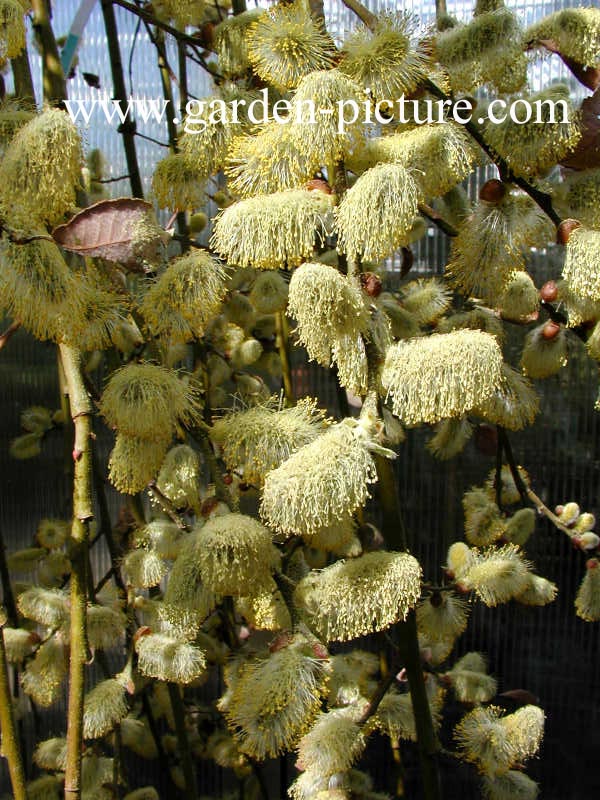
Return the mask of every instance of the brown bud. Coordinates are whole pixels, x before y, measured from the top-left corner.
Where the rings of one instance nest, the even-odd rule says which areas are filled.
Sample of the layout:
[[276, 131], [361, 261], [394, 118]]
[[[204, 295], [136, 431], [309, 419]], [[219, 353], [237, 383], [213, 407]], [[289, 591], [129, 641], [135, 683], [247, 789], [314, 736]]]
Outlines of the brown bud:
[[332, 190], [328, 182], [322, 179], [312, 179], [305, 184], [305, 189], [309, 191], [320, 191], [328, 195], [332, 194]]
[[540, 290], [540, 296], [543, 301], [551, 303], [555, 301], [558, 295], [558, 288], [556, 283], [554, 280], [550, 280], [543, 285]]
[[381, 294], [382, 288], [382, 283], [380, 278], [374, 272], [365, 272], [360, 275], [361, 286], [368, 296], [376, 298]]
[[480, 200], [495, 204], [499, 203], [504, 197], [507, 190], [505, 184], [501, 181], [497, 179], [491, 179], [484, 183], [480, 188], [479, 195]]
[[545, 340], [550, 341], [556, 338], [560, 331], [560, 325], [550, 319], [544, 326], [542, 330], [542, 336]]
[[568, 218], [562, 221], [558, 227], [556, 240], [558, 244], [566, 245], [573, 230], [581, 226], [581, 222], [575, 219]]

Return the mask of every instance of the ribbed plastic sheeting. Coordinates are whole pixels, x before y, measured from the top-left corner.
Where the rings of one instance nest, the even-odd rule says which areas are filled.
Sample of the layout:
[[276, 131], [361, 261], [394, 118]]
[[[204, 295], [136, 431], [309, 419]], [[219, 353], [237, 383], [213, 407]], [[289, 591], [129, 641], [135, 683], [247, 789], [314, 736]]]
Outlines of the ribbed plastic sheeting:
[[[571, 550], [565, 538], [540, 519], [529, 553], [540, 573], [559, 584], [557, 602], [542, 610], [510, 604], [491, 611], [476, 605], [468, 631], [460, 641], [460, 652], [478, 648], [488, 654], [491, 669], [499, 678], [501, 691], [522, 687], [537, 695], [547, 715], [547, 731], [540, 760], [528, 771], [541, 781], [543, 800], [586, 800], [600, 789], [597, 754], [600, 750], [600, 655], [598, 651], [598, 626], [576, 619], [572, 602], [583, 572], [583, 559]], [[0, 417], [0, 526], [9, 550], [31, 544], [39, 518], [64, 515], [69, 505], [69, 484], [63, 465], [69, 462], [70, 446], [57, 432], [47, 437], [41, 457], [33, 461], [19, 462], [8, 457], [8, 443], [18, 432], [19, 411], [32, 404], [58, 407], [54, 346], [36, 342], [20, 331], [0, 355], [2, 410]], [[540, 385], [543, 405], [538, 424], [512, 439], [517, 459], [530, 471], [534, 487], [550, 505], [576, 499], [587, 510], [597, 512], [600, 469], [597, 413], [593, 409], [597, 388], [597, 373], [580, 343], [572, 340], [569, 367]], [[471, 484], [481, 483], [494, 463], [470, 445], [456, 462], [442, 463], [434, 460], [423, 447], [429, 431], [410, 431], [397, 460], [399, 491], [414, 553], [423, 561], [428, 579], [436, 581], [449, 543], [462, 537], [461, 495]], [[155, 50], [144, 29], [131, 14], [115, 6], [127, 87], [134, 96], [162, 97]], [[102, 15], [99, 1], [86, 28], [75, 77], [68, 82], [70, 100], [91, 100], [102, 92], [111, 97], [112, 87]], [[89, 126], [80, 126], [87, 150], [98, 146], [106, 155], [106, 178], [117, 178], [127, 173], [116, 119], [111, 126], [96, 114]], [[433, 228], [415, 248], [415, 273], [439, 273], [447, 257], [448, 240]], [[331, 410], [338, 408], [330, 374], [311, 364], [297, 371], [298, 393], [318, 394]], [[445, 798], [479, 798], [475, 774], [450, 762], [445, 773]], [[166, 153], [166, 148], [139, 135], [136, 146], [147, 196], [154, 163]], [[576, 1], [510, 2], [525, 24], [560, 8], [579, 5]], [[547, 58], [530, 76], [533, 91], [557, 78], [573, 81], [558, 58]], [[329, 29], [338, 39], [355, 24], [354, 15], [339, 2], [328, 2], [326, 8]], [[532, 270], [539, 286], [546, 276], [560, 273], [557, 250], [532, 255]], [[220, 796], [225, 788], [222, 772], [203, 762], [201, 769], [202, 796]], [[54, 3], [54, 27], [57, 35], [66, 34], [79, 3], [63, 0]], [[210, 92], [210, 84], [203, 70], [190, 63], [190, 93], [200, 97]], [[61, 735], [65, 708], [59, 705], [51, 714], [42, 714], [42, 726], [47, 735]], [[412, 0], [397, 6], [418, 13], [426, 25], [433, 20], [435, 3]], [[392, 788], [387, 763], [375, 756], [371, 766], [379, 789]], [[140, 133], [166, 144], [166, 125], [138, 122]], [[156, 769], [135, 761], [129, 774], [133, 785], [141, 785]], [[473, 2], [448, 0], [448, 12], [465, 19], [471, 13]], [[127, 179], [107, 185], [113, 197], [130, 194]], [[95, 548], [91, 558], [97, 576], [106, 569], [105, 555]], [[518, 336], [510, 335], [506, 349], [515, 364], [518, 360]], [[24, 736], [30, 747], [35, 738], [31, 714], [25, 720]], [[83, 72], [99, 75], [100, 90], [91, 88], [81, 76]], [[269, 768], [272, 797], [277, 795], [278, 765]], [[390, 260], [389, 284], [398, 286], [398, 262]], [[167, 36], [169, 60], [176, 72], [177, 50]], [[374, 12], [391, 7], [387, 2], [366, 2]], [[41, 66], [33, 60], [37, 88], [41, 85]], [[0, 764], [0, 792], [9, 788]], [[104, 455], [111, 443], [104, 435], [99, 443]], [[480, 178], [469, 182], [469, 192], [475, 196]], [[34, 772], [27, 758], [29, 775]]]

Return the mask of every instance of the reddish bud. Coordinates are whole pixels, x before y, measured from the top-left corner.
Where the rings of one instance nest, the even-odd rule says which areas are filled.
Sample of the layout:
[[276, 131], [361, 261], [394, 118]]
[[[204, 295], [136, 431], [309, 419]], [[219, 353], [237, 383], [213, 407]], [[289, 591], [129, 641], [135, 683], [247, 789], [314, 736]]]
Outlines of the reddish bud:
[[550, 303], [555, 301], [558, 295], [558, 288], [556, 283], [554, 280], [550, 280], [543, 285], [540, 290], [540, 295], [542, 300]]
[[231, 485], [233, 481], [233, 478], [231, 474], [228, 473], [223, 476], [223, 482], [227, 485]]
[[219, 500], [215, 497], [211, 497], [204, 500], [201, 506], [200, 512], [203, 517], [208, 517], [213, 510], [217, 507]]
[[591, 570], [598, 568], [599, 565], [600, 567], [600, 562], [595, 558], [590, 558], [586, 563], [586, 569]]
[[269, 651], [272, 653], [278, 652], [280, 650], [286, 647], [291, 643], [293, 638], [292, 634], [288, 632], [284, 632], [275, 638], [269, 645]]
[[549, 341], [555, 339], [558, 335], [560, 331], [560, 325], [554, 321], [550, 320], [544, 326], [542, 330], [542, 336], [545, 340]]
[[501, 181], [497, 179], [491, 179], [484, 183], [480, 189], [479, 194], [480, 200], [494, 204], [498, 204], [504, 197], [507, 190], [505, 184]]
[[134, 643], [144, 636], [148, 635], [152, 633], [152, 629], [148, 626], [142, 626], [138, 628], [133, 637]]
[[323, 660], [329, 658], [329, 654], [325, 646], [318, 642], [312, 643], [312, 649], [315, 657]]
[[73, 448], [72, 455], [73, 461], [77, 462], [81, 457], [83, 452], [83, 451], [77, 448]]
[[581, 226], [581, 222], [575, 219], [569, 218], [562, 221], [558, 227], [556, 240], [558, 244], [566, 245], [573, 230]]
[[332, 190], [328, 182], [322, 179], [312, 179], [305, 184], [305, 189], [309, 191], [319, 191], [324, 193], [330, 195], [332, 194]]
[[360, 281], [363, 289], [368, 296], [375, 298], [381, 294], [382, 288], [382, 283], [380, 278], [374, 272], [365, 272], [360, 275]]

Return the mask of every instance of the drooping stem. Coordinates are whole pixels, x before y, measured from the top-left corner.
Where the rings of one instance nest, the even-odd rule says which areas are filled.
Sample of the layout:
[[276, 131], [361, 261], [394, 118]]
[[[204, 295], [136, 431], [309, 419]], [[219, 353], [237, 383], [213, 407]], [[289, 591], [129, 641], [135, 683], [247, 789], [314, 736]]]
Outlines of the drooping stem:
[[[167, 109], [173, 109], [174, 105], [171, 75], [167, 59], [164, 34], [163, 30], [157, 30], [153, 40], [157, 51], [162, 90]], [[177, 230], [180, 240], [182, 253], [188, 249], [188, 241], [189, 231], [184, 210], [178, 210], [177, 217]], [[170, 151], [175, 155], [178, 151], [178, 137], [177, 128], [172, 113], [167, 113], [167, 125], [168, 139]], [[187, 75], [185, 51], [181, 43], [178, 49], [179, 69], [184, 82], [184, 97], [187, 92]]]
[[275, 313], [276, 331], [276, 341], [282, 367], [282, 376], [284, 392], [287, 405], [292, 407], [295, 403], [295, 397], [292, 378], [289, 347], [289, 334], [287, 320], [283, 311], [280, 311]]
[[14, 800], [27, 800], [25, 776], [21, 751], [19, 745], [15, 721], [8, 674], [8, 666], [2, 628], [0, 625], [0, 728], [2, 735], [2, 755], [7, 761]]
[[246, 6], [246, 0], [232, 0], [232, 8], [234, 15], [238, 15], [246, 11], [247, 7]]
[[544, 516], [559, 530], [571, 538], [573, 537], [573, 530], [569, 528], [561, 522], [560, 518], [549, 509], [541, 499], [531, 488], [527, 486], [522, 477], [517, 466], [509, 439], [505, 429], [498, 427], [498, 431], [499, 443], [501, 443], [513, 480], [521, 498], [524, 502], [528, 500], [535, 506], [539, 514]]
[[25, 101], [29, 101], [35, 106], [35, 93], [27, 49], [11, 60], [11, 67], [13, 75], [15, 96]]
[[60, 353], [70, 404], [70, 412], [74, 425], [73, 459], [74, 463], [73, 496], [73, 520], [70, 539], [70, 555], [72, 566], [70, 589], [70, 655], [67, 730], [67, 750], [65, 776], [65, 799], [70, 800], [81, 800], [81, 763], [83, 740], [83, 706], [85, 687], [85, 666], [88, 656], [86, 627], [88, 544], [90, 522], [93, 517], [92, 462], [92, 406], [83, 379], [80, 352], [68, 345], [60, 344]]
[[175, 723], [179, 752], [185, 783], [184, 797], [188, 800], [197, 800], [197, 788], [196, 775], [185, 720], [185, 709], [178, 685], [170, 682], [167, 685]]
[[[397, 624], [395, 629], [404, 667], [407, 673], [416, 729], [424, 800], [441, 800], [442, 794], [438, 760], [440, 751], [440, 745], [436, 735], [426, 690], [419, 648], [415, 614], [413, 609], [409, 614], [406, 620]], [[389, 460], [378, 456], [376, 460], [380, 500], [383, 512], [382, 533], [388, 549], [407, 551], [407, 538], [399, 501], [392, 464]]]
[[[120, 103], [122, 109], [127, 108], [127, 97], [115, 14], [112, 0], [101, 0], [101, 4], [107, 40], [113, 85], [114, 99]], [[129, 113], [127, 117], [119, 126], [119, 131], [122, 135], [128, 173], [131, 186], [132, 196], [143, 199], [143, 191], [136, 151], [135, 139], [136, 123]]]
[[439, 766], [440, 744], [435, 732], [420, 656], [415, 610], [411, 610], [406, 620], [396, 626], [399, 647], [408, 679], [416, 730], [424, 800], [442, 800], [442, 790]]
[[42, 55], [43, 75], [43, 89], [44, 99], [53, 105], [60, 105], [67, 97], [66, 83], [55, 38], [51, 25], [48, 0], [32, 0], [33, 18], [33, 29]]
[[342, 0], [343, 4], [349, 9], [354, 12], [357, 17], [371, 30], [375, 28], [377, 21], [377, 16], [370, 11], [358, 0]]

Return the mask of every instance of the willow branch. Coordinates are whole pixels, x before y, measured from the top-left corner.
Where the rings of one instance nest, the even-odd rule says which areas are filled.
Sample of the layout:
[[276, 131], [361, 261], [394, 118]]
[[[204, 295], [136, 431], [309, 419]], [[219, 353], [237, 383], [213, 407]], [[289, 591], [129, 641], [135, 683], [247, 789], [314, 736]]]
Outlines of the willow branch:
[[550, 510], [533, 490], [525, 484], [518, 469], [507, 433], [503, 428], [498, 427], [498, 431], [499, 443], [501, 443], [513, 480], [523, 502], [529, 501], [536, 508], [539, 514], [544, 516], [559, 530], [571, 538], [573, 535], [573, 531], [562, 523], [559, 517]]
[[185, 709], [178, 685], [170, 682], [167, 685], [175, 723], [176, 732], [179, 749], [179, 754], [185, 782], [184, 797], [188, 800], [197, 800], [198, 795], [195, 768], [185, 722]]
[[421, 215], [433, 223], [437, 228], [450, 237], [454, 237], [458, 236], [458, 230], [432, 207], [424, 203], [420, 203], [418, 209]]
[[14, 334], [21, 326], [21, 321], [13, 321], [8, 328], [3, 331], [0, 335], [0, 350], [4, 348], [8, 343]]
[[25, 101], [29, 100], [35, 107], [35, 92], [32, 77], [28, 53], [26, 48], [22, 53], [11, 60], [11, 67], [13, 76], [15, 96]]
[[8, 675], [8, 665], [2, 628], [0, 625], [0, 729], [2, 733], [2, 755], [7, 761], [14, 800], [27, 800], [27, 794], [23, 761], [18, 738]]
[[80, 352], [68, 345], [60, 344], [60, 353], [70, 404], [70, 412], [74, 427], [73, 459], [74, 463], [73, 498], [73, 520], [70, 539], [70, 556], [72, 563], [70, 594], [70, 655], [67, 728], [67, 750], [65, 776], [65, 800], [81, 800], [81, 764], [83, 741], [83, 707], [85, 687], [85, 666], [88, 654], [86, 626], [88, 544], [90, 523], [93, 517], [92, 466], [92, 406], [83, 381]]
[[2, 593], [3, 591], [2, 601], [6, 611], [8, 621], [11, 627], [18, 627], [18, 613], [10, 578], [10, 573], [6, 558], [6, 553], [3, 535], [0, 530], [0, 582], [2, 586]]
[[370, 30], [374, 30], [378, 20], [376, 15], [370, 11], [358, 0], [342, 0], [343, 4], [355, 14]]
[[[115, 14], [112, 0], [101, 0], [101, 4], [107, 40], [113, 85], [114, 99], [118, 101], [123, 109], [127, 104], [127, 96]], [[137, 156], [135, 141], [136, 125], [134, 121], [128, 113], [127, 118], [120, 124], [119, 129], [123, 139], [123, 144], [131, 187], [132, 195], [138, 198], [143, 198], [143, 191]]]
[[148, 484], [148, 491], [155, 499], [159, 504], [163, 510], [176, 525], [181, 530], [185, 532], [191, 531], [191, 527], [183, 518], [179, 513], [171, 501], [158, 487], [154, 480]]
[[32, 0], [33, 20], [33, 29], [42, 55], [43, 77], [43, 88], [44, 98], [53, 105], [60, 105], [67, 97], [66, 83], [54, 34], [51, 25], [48, 0]]
[[[552, 204], [552, 199], [550, 195], [538, 189], [522, 177], [514, 175], [507, 162], [490, 148], [476, 124], [471, 119], [462, 125], [474, 140], [498, 168], [503, 180], [513, 183], [527, 193], [557, 227], [561, 224], [561, 219]], [[427, 80], [425, 86], [436, 98], [453, 103], [452, 98], [444, 92], [432, 80]]]
[[292, 407], [295, 403], [295, 398], [292, 378], [289, 347], [289, 334], [287, 322], [284, 311], [280, 311], [275, 313], [276, 333], [276, 339], [278, 351], [282, 367], [282, 376], [284, 392], [287, 405]]

